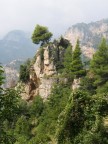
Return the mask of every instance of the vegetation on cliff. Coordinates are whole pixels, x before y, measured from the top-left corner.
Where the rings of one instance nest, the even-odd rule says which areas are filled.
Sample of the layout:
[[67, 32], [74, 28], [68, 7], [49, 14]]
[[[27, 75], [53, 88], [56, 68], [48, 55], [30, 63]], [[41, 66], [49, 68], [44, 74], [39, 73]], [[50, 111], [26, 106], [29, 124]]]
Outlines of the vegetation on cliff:
[[[30, 103], [25, 101], [20, 98], [20, 88], [18, 91], [11, 89], [4, 91], [1, 86], [3, 82], [3, 78], [2, 75], [4, 71], [0, 70], [0, 120], [0, 143], [3, 144], [104, 144], [108, 144], [108, 109], [107, 111], [108, 103], [108, 96], [107, 85], [108, 81], [107, 77], [108, 59], [108, 46], [104, 38], [103, 39], [98, 50], [94, 55], [90, 63], [89, 69], [84, 68], [82, 61], [79, 41], [77, 41], [75, 50], [73, 52], [71, 45], [64, 45], [64, 41], [62, 38], [62, 42], [56, 43], [56, 48], [51, 51], [50, 54], [57, 56], [57, 55], [63, 47], [65, 48], [62, 61], [59, 56], [54, 59], [57, 63], [60, 59], [61, 61], [60, 65], [55, 66], [57, 71], [61, 77], [57, 79], [59, 80], [54, 85], [50, 95], [45, 102], [40, 96], [36, 96]], [[28, 75], [28, 66], [26, 63], [25, 69], [21, 69], [20, 73], [23, 83], [30, 79], [26, 78], [26, 71]], [[73, 80], [77, 78], [81, 78], [80, 88], [73, 91], [72, 88]], [[62, 76], [62, 79], [67, 79], [67, 82], [60, 79]]]

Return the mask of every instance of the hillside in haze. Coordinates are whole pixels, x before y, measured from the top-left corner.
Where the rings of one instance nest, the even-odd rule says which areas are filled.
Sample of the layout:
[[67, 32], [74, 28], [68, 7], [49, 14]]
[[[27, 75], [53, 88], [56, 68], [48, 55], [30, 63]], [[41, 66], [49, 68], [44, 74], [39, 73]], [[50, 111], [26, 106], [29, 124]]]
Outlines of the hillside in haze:
[[20, 59], [24, 60], [28, 58], [33, 57], [36, 51], [36, 45], [33, 44], [31, 40], [31, 34], [27, 33], [23, 32], [25, 31], [17, 30], [15, 30], [10, 32], [1, 40], [0, 41], [0, 63], [4, 63], [2, 64], [10, 62], [16, 59]]
[[[107, 39], [108, 42], [108, 19], [105, 19], [97, 22], [93, 22], [88, 24], [84, 23], [79, 23], [72, 26], [67, 30], [64, 37], [69, 40], [72, 44], [74, 46], [76, 42], [77, 39], [79, 38], [82, 50], [82, 51], [87, 57], [91, 58], [93, 54], [97, 48], [99, 43], [103, 36], [104, 37]], [[37, 46], [32, 43], [31, 38], [31, 34], [29, 33], [25, 33], [24, 31], [18, 30], [14, 30], [10, 32], [1, 40], [0, 41], [0, 62], [4, 64], [8, 64], [7, 63], [17, 59], [21, 59], [24, 60], [28, 58], [33, 57], [36, 51], [37, 47]]]
[[13, 87], [17, 84], [19, 77], [19, 73], [20, 65], [24, 63], [24, 61], [20, 60], [14, 60], [9, 63], [3, 66], [3, 67], [5, 74], [5, 82], [3, 86], [4, 88], [8, 88]]
[[93, 54], [97, 48], [102, 38], [105, 37], [108, 42], [108, 19], [103, 19], [105, 20], [96, 21], [98, 22], [93, 22], [88, 24], [84, 23], [79, 23], [75, 25], [74, 25], [67, 30], [65, 34], [65, 38], [69, 40], [74, 47], [78, 38], [80, 40], [81, 48], [83, 52], [87, 57], [91, 58]]

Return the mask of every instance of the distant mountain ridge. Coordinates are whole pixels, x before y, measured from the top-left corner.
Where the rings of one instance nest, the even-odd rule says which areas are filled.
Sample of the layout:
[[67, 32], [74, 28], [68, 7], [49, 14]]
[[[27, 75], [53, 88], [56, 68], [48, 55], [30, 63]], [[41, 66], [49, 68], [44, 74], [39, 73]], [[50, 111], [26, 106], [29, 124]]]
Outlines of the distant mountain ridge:
[[10, 32], [1, 40], [0, 41], [0, 63], [4, 63], [2, 64], [6, 63], [5, 64], [17, 59], [21, 59], [24, 60], [28, 58], [33, 57], [36, 51], [36, 45], [33, 44], [31, 40], [31, 34], [20, 30], [14, 30]]
[[64, 37], [70, 41], [72, 44], [74, 48], [75, 45], [78, 38], [80, 41], [81, 47], [83, 52], [87, 57], [91, 58], [93, 54], [97, 48], [102, 38], [105, 37], [108, 42], [108, 19], [104, 19], [96, 22], [92, 22], [88, 24], [84, 23], [79, 23], [75, 25], [74, 25], [67, 30]]

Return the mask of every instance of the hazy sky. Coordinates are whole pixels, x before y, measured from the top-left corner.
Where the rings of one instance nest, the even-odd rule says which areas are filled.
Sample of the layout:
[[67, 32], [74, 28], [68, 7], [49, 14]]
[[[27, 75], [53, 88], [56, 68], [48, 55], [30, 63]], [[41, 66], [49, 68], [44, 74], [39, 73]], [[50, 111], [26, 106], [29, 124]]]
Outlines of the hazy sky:
[[0, 36], [4, 36], [7, 32], [15, 29], [19, 29], [27, 31], [33, 31], [36, 24], [44, 25], [48, 27], [50, 31], [52, 31], [55, 35], [59, 35], [64, 34], [67, 28], [76, 23], [82, 22], [86, 22], [97, 21], [104, 18], [108, 18], [108, 0], [0, 0]]

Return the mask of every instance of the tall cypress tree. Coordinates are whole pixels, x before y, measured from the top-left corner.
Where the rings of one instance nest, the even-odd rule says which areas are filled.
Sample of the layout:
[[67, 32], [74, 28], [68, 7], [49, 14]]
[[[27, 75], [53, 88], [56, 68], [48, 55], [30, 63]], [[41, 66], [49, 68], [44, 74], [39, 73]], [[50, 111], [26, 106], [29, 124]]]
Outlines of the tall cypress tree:
[[106, 40], [107, 39], [103, 38], [100, 45], [98, 50], [97, 51], [94, 55], [90, 65], [90, 68], [93, 74], [94, 80], [95, 78], [94, 85], [98, 87], [98, 86], [102, 86], [103, 85], [107, 82], [108, 82], [108, 46], [106, 42]]
[[79, 41], [78, 39], [75, 47], [75, 50], [73, 51], [72, 64], [72, 71], [75, 78], [78, 78], [84, 75], [85, 74], [85, 70], [84, 70], [81, 58], [81, 51]]
[[70, 79], [72, 79], [72, 46], [71, 45], [69, 46], [68, 47], [66, 50], [64, 57], [64, 69], [66, 76]]

